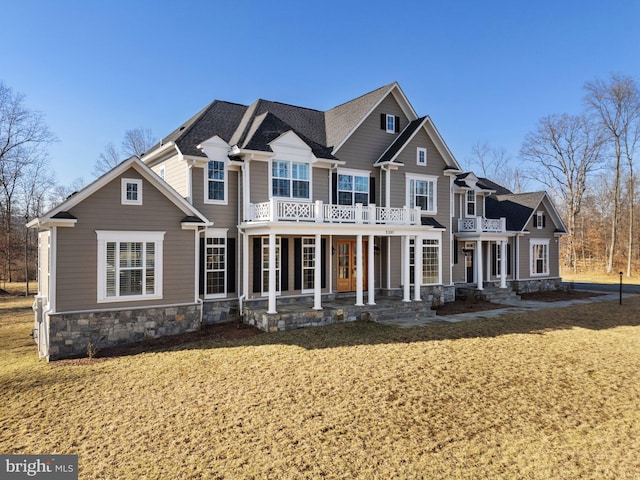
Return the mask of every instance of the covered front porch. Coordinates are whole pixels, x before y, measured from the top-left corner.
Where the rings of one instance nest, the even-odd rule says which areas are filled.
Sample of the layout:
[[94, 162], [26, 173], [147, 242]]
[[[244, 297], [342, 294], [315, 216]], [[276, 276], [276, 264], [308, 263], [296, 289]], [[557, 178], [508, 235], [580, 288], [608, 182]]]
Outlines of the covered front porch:
[[[401, 225], [315, 224], [276, 221], [262, 223], [252, 222], [241, 225], [242, 243], [242, 284], [241, 307], [244, 318], [251, 317], [254, 324], [260, 323], [255, 315], [284, 315], [294, 310], [305, 311], [309, 321], [301, 319], [302, 324], [334, 323], [344, 312], [343, 304], [350, 306], [348, 317], [361, 317], [363, 313], [372, 314], [374, 306], [391, 296], [396, 297], [398, 303], [410, 304], [424, 301], [423, 269], [412, 267], [423, 263], [423, 248], [413, 248], [428, 241], [435, 243], [438, 257], [434, 284], [442, 284], [442, 252], [440, 248], [442, 229], [427, 225]], [[273, 329], [274, 325], [270, 320], [264, 329]]]
[[462, 284], [468, 287], [473, 287], [480, 291], [484, 290], [486, 285], [493, 286], [497, 284], [498, 289], [508, 289], [507, 278], [511, 275], [512, 249], [509, 240], [513, 235], [506, 233], [474, 233], [466, 231], [455, 233], [456, 242], [454, 256], [462, 255], [462, 262], [457, 262], [458, 266], [454, 275], [454, 282], [458, 285]]

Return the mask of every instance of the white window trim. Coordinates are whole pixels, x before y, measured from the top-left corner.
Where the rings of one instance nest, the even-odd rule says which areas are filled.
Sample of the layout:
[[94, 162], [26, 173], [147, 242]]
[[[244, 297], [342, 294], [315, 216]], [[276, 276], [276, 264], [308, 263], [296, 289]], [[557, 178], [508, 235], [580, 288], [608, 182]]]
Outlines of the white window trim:
[[438, 178], [437, 176], [416, 174], [405, 174], [405, 195], [406, 205], [410, 206], [414, 203], [411, 198], [410, 191], [411, 193], [410, 185], [410, 181], [415, 180], [428, 181], [433, 182], [433, 196], [434, 194], [433, 203], [433, 211], [422, 210], [421, 213], [423, 215], [437, 215], [437, 184]]
[[158, 174], [162, 180], [165, 180], [166, 176], [166, 167], [165, 165], [161, 165], [159, 168]]
[[[315, 282], [316, 256], [316, 248], [315, 237], [302, 237], [301, 242], [301, 252], [302, 258], [300, 259], [301, 275], [301, 280], [302, 284], [301, 293], [313, 293], [315, 290], [315, 283], [313, 288], [306, 289], [304, 288], [304, 284], [305, 280], [304, 274], [305, 270], [310, 270], [314, 272], [314, 276], [313, 277]], [[314, 266], [305, 268], [304, 263], [305, 244], [305, 240], [311, 240], [311, 244], [306, 245], [307, 247], [312, 246], [312, 251]]]
[[[550, 274], [550, 252], [549, 248], [550, 244], [550, 239], [531, 239], [530, 242], [529, 256], [530, 260], [530, 277], [548, 277]], [[545, 262], [546, 268], [546, 272], [540, 273], [535, 273], [535, 267], [534, 248], [539, 245], [546, 245], [546, 257]]]
[[[337, 172], [338, 178], [336, 184], [336, 199], [339, 205], [339, 191], [340, 193], [339, 184], [339, 175], [348, 175], [354, 177], [366, 177], [368, 182], [367, 187], [367, 203], [370, 203], [370, 181], [371, 172], [366, 170], [338, 168]], [[353, 200], [354, 191], [352, 188], [352, 207], [356, 204]]]
[[[442, 269], [443, 267], [442, 262], [442, 240], [438, 238], [422, 238], [422, 260], [423, 264], [421, 270], [421, 286], [442, 285]], [[429, 246], [426, 242], [429, 240], [438, 242], [437, 246], [438, 250], [438, 279], [436, 283], [424, 283], [424, 274], [427, 258], [425, 254], [425, 249]], [[409, 268], [415, 268], [415, 238], [410, 238], [410, 257]], [[413, 273], [410, 277], [410, 285], [415, 285]]]
[[[390, 114], [386, 114], [385, 121], [385, 129], [386, 133], [396, 133], [395, 130], [396, 124], [395, 126], [396, 118], [395, 120], [395, 115]], [[392, 127], [390, 130], [389, 126], [389, 120], [391, 117], [392, 123], [391, 121]]]
[[[204, 299], [226, 298], [228, 294], [227, 274], [229, 261], [235, 261], [235, 259], [228, 258], [227, 254], [228, 240], [227, 235], [228, 229], [222, 228], [213, 228], [205, 231], [205, 246], [204, 257], [202, 260], [204, 263]], [[224, 271], [224, 293], [208, 294], [207, 291], [207, 271], [206, 267], [207, 249], [207, 238], [220, 238], [224, 239], [224, 254], [225, 258]]]
[[536, 228], [540, 230], [544, 228], [543, 226], [544, 222], [543, 219], [544, 215], [544, 211], [537, 211], [536, 214]]
[[[228, 205], [228, 186], [229, 182], [228, 175], [229, 175], [228, 162], [221, 160], [208, 160], [203, 169], [203, 173], [204, 185], [203, 189], [204, 203], [207, 204]], [[224, 199], [221, 200], [217, 199], [209, 199], [208, 195], [209, 187], [209, 174], [208, 176], [209, 163], [214, 161], [223, 163], [224, 181]]]
[[[143, 205], [142, 192], [142, 186], [143, 182], [142, 179], [121, 178], [121, 205]], [[133, 184], [137, 185], [137, 200], [131, 200], [127, 199], [127, 184]]]
[[[313, 166], [310, 162], [290, 160], [275, 158], [269, 159], [269, 183], [268, 188], [269, 198], [284, 199], [289, 199], [293, 201], [304, 202], [313, 202]], [[290, 182], [289, 196], [277, 196], [273, 195], [273, 161], [280, 162], [288, 162], [290, 170], [289, 182]], [[293, 188], [292, 167], [292, 163], [300, 164], [304, 164], [308, 165], [309, 171], [309, 198], [295, 197], [293, 195]]]
[[[116, 231], [106, 231], [96, 230], [98, 244], [97, 247], [97, 303], [107, 303], [141, 301], [163, 299], [163, 243], [165, 232]], [[155, 243], [154, 261], [155, 265], [154, 279], [155, 285], [155, 290], [154, 294], [148, 294], [125, 296], [119, 296], [107, 297], [106, 266], [106, 246], [108, 242], [141, 242], [146, 243], [151, 242]]]
[[[427, 156], [427, 149], [423, 147], [417, 147], [416, 156], [416, 164], [420, 166], [427, 166], [427, 161], [428, 163]], [[421, 163], [420, 156], [421, 153], [424, 153], [424, 161], [422, 162]]]
[[[469, 218], [474, 218], [477, 216], [478, 208], [477, 196], [476, 192], [472, 190], [469, 190], [465, 192], [464, 197], [464, 217]], [[468, 211], [468, 207], [470, 203], [474, 204], [474, 215], [469, 215]], [[474, 197], [474, 201], [473, 202], [469, 202], [468, 198], [469, 194], [469, 193], [473, 193]]]

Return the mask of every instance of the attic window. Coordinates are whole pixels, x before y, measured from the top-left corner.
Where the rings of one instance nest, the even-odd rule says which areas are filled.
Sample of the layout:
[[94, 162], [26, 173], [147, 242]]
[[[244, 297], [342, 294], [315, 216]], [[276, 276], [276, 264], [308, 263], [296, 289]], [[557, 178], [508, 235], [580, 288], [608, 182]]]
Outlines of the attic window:
[[380, 122], [381, 129], [385, 130], [388, 133], [398, 133], [400, 130], [400, 117], [389, 114], [381, 114], [381, 124]]
[[427, 164], [427, 150], [426, 148], [418, 147], [417, 150], [417, 155], [416, 162], [417, 160], [417, 165], [424, 166], [428, 165]]
[[543, 211], [538, 211], [534, 217], [534, 226], [538, 229], [542, 229], [546, 227], [546, 219]]
[[121, 201], [122, 205], [142, 205], [142, 179], [133, 179], [121, 178]]

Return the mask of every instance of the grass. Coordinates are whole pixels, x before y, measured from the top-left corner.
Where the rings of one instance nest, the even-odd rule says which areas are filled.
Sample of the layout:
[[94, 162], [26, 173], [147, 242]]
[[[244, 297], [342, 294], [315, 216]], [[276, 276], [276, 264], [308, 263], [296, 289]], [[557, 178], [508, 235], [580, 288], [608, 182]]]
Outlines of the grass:
[[404, 330], [370, 323], [357, 323], [256, 336], [241, 340], [203, 339], [171, 349], [117, 358], [100, 363], [73, 366], [39, 361], [29, 333], [33, 323], [29, 299], [0, 298], [0, 453], [78, 453], [81, 479], [381, 478], [514, 479], [638, 479], [640, 463], [640, 298], [634, 297], [621, 306], [607, 302], [485, 320]]
[[[575, 273], [572, 271], [563, 271], [561, 274], [563, 281], [585, 282], [589, 283], [618, 284], [620, 280], [619, 270], [612, 273], [607, 273], [603, 270], [594, 270], [592, 271], [587, 271]], [[640, 284], [640, 275], [636, 272], [631, 277], [627, 277], [625, 272], [622, 278], [624, 284]], [[626, 273], [626, 268], [624, 270]]]

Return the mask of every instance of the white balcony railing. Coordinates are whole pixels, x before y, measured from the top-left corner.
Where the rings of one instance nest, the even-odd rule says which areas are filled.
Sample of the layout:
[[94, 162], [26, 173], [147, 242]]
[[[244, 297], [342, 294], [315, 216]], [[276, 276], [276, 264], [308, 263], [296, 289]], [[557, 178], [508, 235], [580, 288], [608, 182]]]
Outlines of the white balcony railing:
[[502, 233], [506, 232], [506, 218], [503, 217], [498, 219], [490, 219], [478, 216], [476, 217], [462, 218], [458, 219], [458, 232], [474, 232], [479, 233], [483, 232], [488, 233]]
[[367, 205], [358, 204], [354, 205], [341, 205], [325, 204], [321, 201], [311, 202], [300, 202], [276, 199], [272, 199], [269, 201], [250, 205], [249, 216], [249, 222], [267, 222], [282, 221], [328, 223], [353, 223], [376, 224], [394, 224], [417, 225], [421, 223], [421, 211], [419, 207], [413, 208], [405, 207], [401, 208], [379, 207], [373, 204]]

